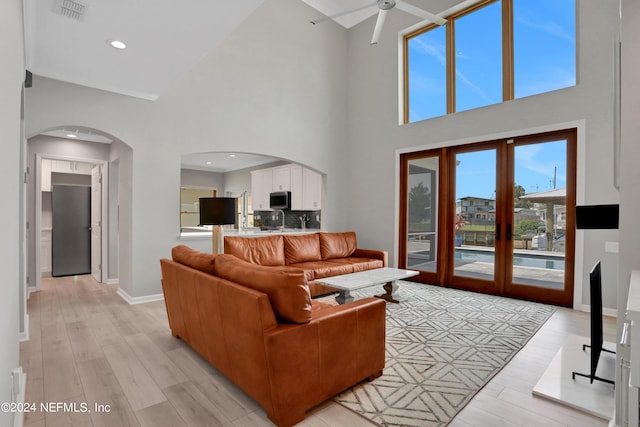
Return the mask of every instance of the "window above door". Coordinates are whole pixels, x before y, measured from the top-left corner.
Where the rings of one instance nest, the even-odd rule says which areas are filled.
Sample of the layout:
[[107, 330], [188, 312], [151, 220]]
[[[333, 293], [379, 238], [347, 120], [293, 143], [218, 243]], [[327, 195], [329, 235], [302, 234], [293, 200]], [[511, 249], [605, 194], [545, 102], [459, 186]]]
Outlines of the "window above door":
[[485, 0], [472, 7], [447, 18], [448, 22], [442, 27], [430, 25], [405, 35], [403, 40], [404, 94], [404, 124], [569, 87], [576, 85], [576, 0]]

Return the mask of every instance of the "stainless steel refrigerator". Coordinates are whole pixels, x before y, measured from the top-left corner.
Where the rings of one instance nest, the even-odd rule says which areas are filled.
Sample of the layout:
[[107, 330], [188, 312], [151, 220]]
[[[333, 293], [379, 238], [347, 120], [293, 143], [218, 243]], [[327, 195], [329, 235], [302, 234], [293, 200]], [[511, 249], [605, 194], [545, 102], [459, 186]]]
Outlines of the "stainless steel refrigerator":
[[91, 187], [66, 185], [52, 185], [52, 276], [56, 277], [65, 276], [87, 274], [91, 273]]

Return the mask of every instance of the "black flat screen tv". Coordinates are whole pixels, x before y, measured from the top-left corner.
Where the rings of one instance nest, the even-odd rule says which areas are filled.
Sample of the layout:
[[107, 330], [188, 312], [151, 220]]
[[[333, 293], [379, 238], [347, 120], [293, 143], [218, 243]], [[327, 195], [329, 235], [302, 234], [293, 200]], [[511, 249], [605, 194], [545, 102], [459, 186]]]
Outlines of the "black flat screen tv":
[[590, 341], [590, 345], [583, 345], [583, 351], [590, 346], [590, 374], [586, 374], [578, 373], [574, 371], [572, 375], [573, 380], [577, 376], [585, 377], [589, 378], [591, 383], [596, 380], [614, 385], [614, 381], [598, 377], [596, 374], [600, 357], [602, 352], [616, 353], [603, 348], [603, 321], [602, 298], [601, 261], [598, 261], [589, 273], [590, 291], [590, 330], [591, 334]]
[[609, 205], [594, 205], [576, 206], [576, 229], [618, 229], [619, 223], [619, 205], [615, 204], [611, 204]]
[[590, 280], [590, 289], [591, 311], [590, 322], [591, 336], [590, 340], [591, 348], [590, 366], [591, 384], [596, 376], [596, 372], [600, 356], [602, 351], [603, 339], [602, 299], [601, 278], [601, 264], [599, 260], [589, 274]]

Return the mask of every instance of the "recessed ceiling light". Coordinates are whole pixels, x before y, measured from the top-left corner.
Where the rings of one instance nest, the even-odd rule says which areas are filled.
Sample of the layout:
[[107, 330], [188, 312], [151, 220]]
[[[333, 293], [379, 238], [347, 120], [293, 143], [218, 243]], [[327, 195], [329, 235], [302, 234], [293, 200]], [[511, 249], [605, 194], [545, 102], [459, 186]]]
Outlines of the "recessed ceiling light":
[[113, 40], [111, 39], [106, 42], [111, 46], [117, 49], [124, 49], [127, 47], [125, 43], [119, 40]]
[[77, 138], [78, 136], [74, 134], [67, 134], [66, 136], [69, 138]]
[[213, 163], [211, 161], [207, 161], [206, 163], [207, 165], [211, 165]]
[[237, 155], [233, 154], [230, 154], [229, 157], [234, 157]]

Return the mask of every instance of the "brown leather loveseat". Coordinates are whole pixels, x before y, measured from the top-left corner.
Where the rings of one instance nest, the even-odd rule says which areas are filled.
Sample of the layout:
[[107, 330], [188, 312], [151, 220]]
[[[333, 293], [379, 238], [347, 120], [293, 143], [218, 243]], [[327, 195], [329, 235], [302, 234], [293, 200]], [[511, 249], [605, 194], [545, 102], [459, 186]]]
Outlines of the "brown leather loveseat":
[[357, 247], [356, 232], [333, 233], [327, 232], [314, 233], [297, 235], [274, 235], [254, 237], [225, 236], [224, 241], [225, 253], [230, 254], [253, 264], [300, 269], [304, 271], [306, 276], [312, 297], [328, 293], [335, 290], [316, 282], [322, 278], [378, 268], [387, 267], [388, 261], [388, 255], [386, 251], [363, 249]]
[[161, 259], [162, 283], [170, 327], [173, 335], [182, 339], [238, 386], [257, 401], [276, 425], [287, 427], [303, 420], [307, 410], [365, 379], [371, 379], [381, 375], [385, 358], [385, 302], [376, 298], [367, 298], [343, 305], [335, 305], [311, 299], [305, 271], [288, 266], [263, 266], [250, 263], [228, 254], [214, 255], [199, 252], [184, 246], [176, 246], [172, 252], [172, 260]]

